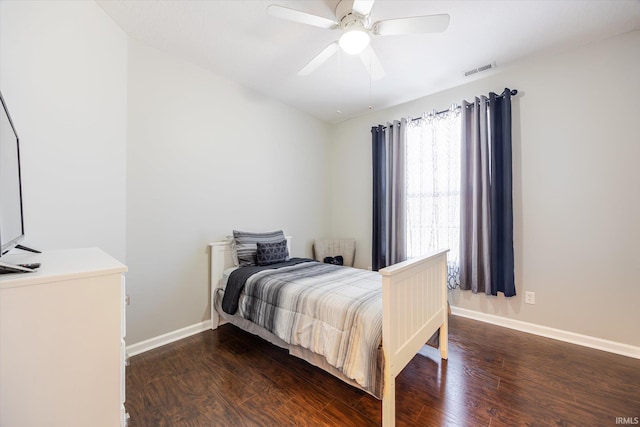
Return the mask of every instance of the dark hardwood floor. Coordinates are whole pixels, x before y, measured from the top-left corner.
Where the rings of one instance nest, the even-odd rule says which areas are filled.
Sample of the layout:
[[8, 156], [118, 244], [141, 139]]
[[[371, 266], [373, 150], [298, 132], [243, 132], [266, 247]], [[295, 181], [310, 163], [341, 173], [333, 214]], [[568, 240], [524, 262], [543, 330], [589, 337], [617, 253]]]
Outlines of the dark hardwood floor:
[[[527, 334], [463, 318], [451, 316], [449, 361], [442, 361], [436, 348], [424, 347], [399, 376], [397, 383], [397, 426], [548, 426], [616, 426], [616, 417], [640, 417], [640, 360], [616, 355]], [[225, 325], [214, 331], [208, 331], [131, 358], [127, 373], [127, 409], [131, 416], [130, 426], [373, 426], [381, 424], [381, 403], [365, 393], [349, 386], [281, 349], [230, 325]]]

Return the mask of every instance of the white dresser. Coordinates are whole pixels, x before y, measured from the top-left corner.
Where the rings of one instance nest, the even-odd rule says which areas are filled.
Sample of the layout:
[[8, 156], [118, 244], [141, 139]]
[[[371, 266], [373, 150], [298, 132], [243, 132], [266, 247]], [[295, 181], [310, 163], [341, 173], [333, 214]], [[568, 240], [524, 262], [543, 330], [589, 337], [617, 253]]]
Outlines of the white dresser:
[[88, 426], [113, 427], [126, 425], [125, 398], [125, 283], [123, 274], [128, 268], [99, 249], [90, 248], [47, 252], [40, 254], [25, 253], [5, 256], [1, 260], [15, 264], [41, 262], [41, 267], [34, 273], [0, 275], [0, 426], [7, 427], [73, 426], [84, 427]]

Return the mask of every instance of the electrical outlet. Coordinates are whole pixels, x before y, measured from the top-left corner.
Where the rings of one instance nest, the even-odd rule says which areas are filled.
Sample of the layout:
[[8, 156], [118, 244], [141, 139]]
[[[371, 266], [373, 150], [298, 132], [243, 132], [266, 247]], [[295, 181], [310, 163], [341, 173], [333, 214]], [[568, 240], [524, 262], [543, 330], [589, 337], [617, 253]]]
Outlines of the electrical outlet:
[[529, 291], [525, 292], [525, 303], [530, 304], [535, 304], [535, 292], [534, 292]]

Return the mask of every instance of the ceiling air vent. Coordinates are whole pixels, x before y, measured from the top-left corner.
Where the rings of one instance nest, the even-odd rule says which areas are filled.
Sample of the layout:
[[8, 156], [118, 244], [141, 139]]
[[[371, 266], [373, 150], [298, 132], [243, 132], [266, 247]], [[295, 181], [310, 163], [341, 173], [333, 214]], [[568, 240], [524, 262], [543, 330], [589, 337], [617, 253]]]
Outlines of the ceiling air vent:
[[465, 77], [467, 77], [478, 73], [481, 72], [492, 69], [496, 67], [496, 63], [492, 61], [492, 63], [481, 66], [477, 68], [472, 69], [465, 72], [464, 73]]

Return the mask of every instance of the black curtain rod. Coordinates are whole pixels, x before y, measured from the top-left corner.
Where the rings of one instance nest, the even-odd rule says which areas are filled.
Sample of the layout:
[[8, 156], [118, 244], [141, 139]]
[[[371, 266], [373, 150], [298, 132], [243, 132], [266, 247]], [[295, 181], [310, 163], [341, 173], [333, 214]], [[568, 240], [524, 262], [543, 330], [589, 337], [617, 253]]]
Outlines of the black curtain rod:
[[[502, 94], [496, 96], [497, 98], [504, 97], [506, 91], [509, 91], [510, 95], [513, 96], [517, 95], [518, 91], [515, 89], [504, 88], [506, 89], [502, 92]], [[450, 109], [439, 111], [438, 112], [437, 110], [436, 115], [445, 113], [450, 111]], [[420, 120], [424, 117], [420, 116], [422, 117], [414, 118], [410, 121], [415, 121]], [[455, 108], [458, 109], [462, 107], [459, 105]], [[387, 127], [388, 126], [384, 126], [381, 128], [386, 129]], [[374, 129], [379, 127], [380, 126], [375, 126]]]
[[[510, 91], [510, 95], [513, 96], [517, 95], [518, 91], [515, 89], [510, 89], [506, 88], [501, 95], [497, 95], [497, 99], [498, 98], [504, 97], [504, 93], [507, 89], [508, 90]], [[435, 113], [436, 115], [443, 114], [452, 110], [448, 109], [446, 110], [438, 111]], [[416, 117], [418, 118], [413, 118], [412, 121], [415, 121], [420, 120], [424, 117]], [[458, 109], [462, 107], [459, 105], [455, 108]]]

